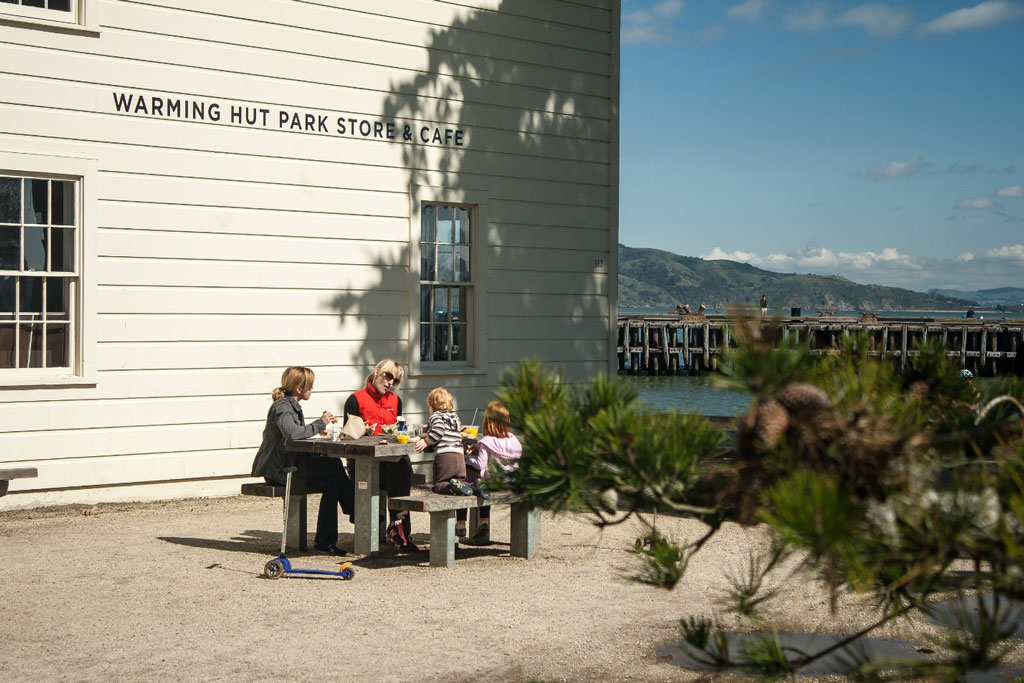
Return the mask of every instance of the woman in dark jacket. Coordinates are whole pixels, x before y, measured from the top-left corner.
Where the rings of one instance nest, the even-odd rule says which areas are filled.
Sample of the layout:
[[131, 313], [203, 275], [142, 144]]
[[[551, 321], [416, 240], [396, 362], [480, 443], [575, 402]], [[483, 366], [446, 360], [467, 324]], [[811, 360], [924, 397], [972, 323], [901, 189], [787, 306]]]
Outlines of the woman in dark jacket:
[[[251, 476], [263, 476], [269, 484], [281, 485], [285, 484], [286, 474], [281, 470], [294, 465], [296, 454], [285, 449], [285, 441], [312, 437], [337, 419], [326, 410], [320, 418], [307, 425], [299, 402], [310, 398], [315, 375], [310, 368], [295, 366], [286, 369], [282, 375], [281, 386], [272, 392], [273, 402], [268, 413], [261, 445], [253, 463]], [[307, 457], [308, 468], [306, 492], [322, 492], [313, 548], [334, 555], [344, 555], [345, 551], [337, 548], [339, 502], [346, 515], [353, 510], [353, 493], [352, 484], [340, 459], [323, 456], [298, 454]]]

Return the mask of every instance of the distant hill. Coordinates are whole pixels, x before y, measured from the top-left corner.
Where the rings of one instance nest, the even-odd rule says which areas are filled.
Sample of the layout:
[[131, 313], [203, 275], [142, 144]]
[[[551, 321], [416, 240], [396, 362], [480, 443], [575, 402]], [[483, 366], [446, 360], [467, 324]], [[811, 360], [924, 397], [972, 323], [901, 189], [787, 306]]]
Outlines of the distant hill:
[[926, 294], [904, 289], [874, 285], [861, 285], [842, 277], [771, 272], [746, 264], [725, 260], [709, 260], [679, 255], [657, 249], [635, 248], [619, 245], [619, 307], [671, 307], [679, 303], [695, 307], [703, 302], [710, 308], [722, 309], [734, 302], [756, 306], [762, 293], [767, 295], [770, 308], [800, 307], [808, 309], [861, 310], [879, 311], [896, 310], [948, 310], [977, 305], [977, 301], [935, 293]]
[[1019, 306], [1024, 305], [1024, 288], [1008, 287], [971, 291], [963, 291], [947, 289], [931, 289], [928, 293], [933, 295], [954, 297], [974, 300], [985, 306]]

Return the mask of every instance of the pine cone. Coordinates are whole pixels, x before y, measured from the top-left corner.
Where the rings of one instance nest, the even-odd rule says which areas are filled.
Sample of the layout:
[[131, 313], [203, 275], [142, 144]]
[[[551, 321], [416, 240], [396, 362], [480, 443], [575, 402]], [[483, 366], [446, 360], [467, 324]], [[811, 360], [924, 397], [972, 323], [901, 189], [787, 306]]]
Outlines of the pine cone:
[[755, 434], [765, 448], [772, 448], [778, 441], [789, 425], [789, 416], [784, 406], [778, 401], [774, 399], [768, 399], [758, 404]]
[[827, 394], [819, 387], [806, 383], [792, 383], [784, 389], [778, 400], [790, 413], [815, 412], [829, 407], [829, 400]]

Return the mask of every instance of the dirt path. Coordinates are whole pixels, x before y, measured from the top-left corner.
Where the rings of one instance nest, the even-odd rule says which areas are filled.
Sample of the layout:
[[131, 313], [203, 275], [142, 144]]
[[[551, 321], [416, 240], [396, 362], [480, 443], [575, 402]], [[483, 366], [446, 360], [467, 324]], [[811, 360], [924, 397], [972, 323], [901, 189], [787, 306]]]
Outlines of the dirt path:
[[[544, 517], [538, 555], [529, 561], [508, 557], [508, 509], [495, 508], [493, 547], [459, 549], [454, 570], [430, 568], [426, 551], [408, 557], [385, 550], [377, 559], [356, 558], [356, 577], [351, 581], [262, 578], [262, 566], [279, 548], [280, 508], [274, 501], [236, 497], [130, 505], [77, 506], [0, 513], [0, 546], [5, 560], [0, 585], [0, 680], [260, 680], [283, 676], [291, 680], [400, 681], [519, 681], [696, 680], [696, 675], [655, 659], [656, 646], [676, 639], [679, 618], [709, 613], [732, 573], [744, 568], [748, 549], [765, 542], [761, 533], [729, 526], [699, 558], [682, 583], [670, 593], [630, 581], [633, 556], [627, 552], [638, 532], [630, 522], [600, 533], [580, 516]], [[844, 610], [842, 619], [830, 620], [825, 597], [804, 581], [792, 581], [772, 603], [771, 615], [781, 627], [845, 632], [867, 621], [863, 610]], [[661, 518], [659, 528], [676, 538], [695, 538], [704, 528], [693, 520]], [[298, 567], [331, 568], [330, 557], [315, 554], [293, 558]], [[428, 517], [417, 513], [413, 519], [415, 540], [426, 546]], [[342, 521], [341, 545], [350, 549], [352, 528]]]

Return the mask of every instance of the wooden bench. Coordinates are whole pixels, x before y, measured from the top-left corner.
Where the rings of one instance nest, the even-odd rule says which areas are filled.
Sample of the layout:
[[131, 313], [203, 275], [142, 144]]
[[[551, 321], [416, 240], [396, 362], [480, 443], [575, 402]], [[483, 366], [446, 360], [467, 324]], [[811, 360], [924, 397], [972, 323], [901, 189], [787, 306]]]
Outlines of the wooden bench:
[[[303, 491], [298, 489], [296, 479], [293, 479], [293, 488], [288, 515], [288, 528], [286, 534], [286, 551], [298, 550], [305, 553], [308, 549], [307, 530], [307, 494]], [[241, 488], [241, 495], [277, 498], [283, 499], [285, 495], [285, 486], [262, 483], [242, 483]], [[426, 480], [425, 475], [413, 473], [412, 479], [414, 484], [423, 484]], [[384, 540], [382, 527], [380, 540]]]
[[[511, 531], [510, 535], [511, 555], [528, 559], [534, 556], [540, 531], [540, 510], [526, 505], [510, 494], [496, 493], [486, 500], [476, 496], [457, 496], [433, 493], [429, 488], [417, 488], [412, 495], [388, 499], [388, 508], [413, 512], [426, 512], [430, 514], [430, 566], [452, 568], [455, 560], [455, 534], [456, 510], [467, 509], [476, 514], [480, 507], [499, 505], [511, 505]], [[471, 525], [476, 526], [477, 517], [474, 513]], [[472, 534], [475, 529], [471, 528], [468, 533]]]
[[0, 498], [8, 493], [9, 485], [9, 481], [13, 479], [22, 478], [34, 478], [38, 476], [38, 472], [36, 468], [9, 468], [5, 469], [0, 469]]

